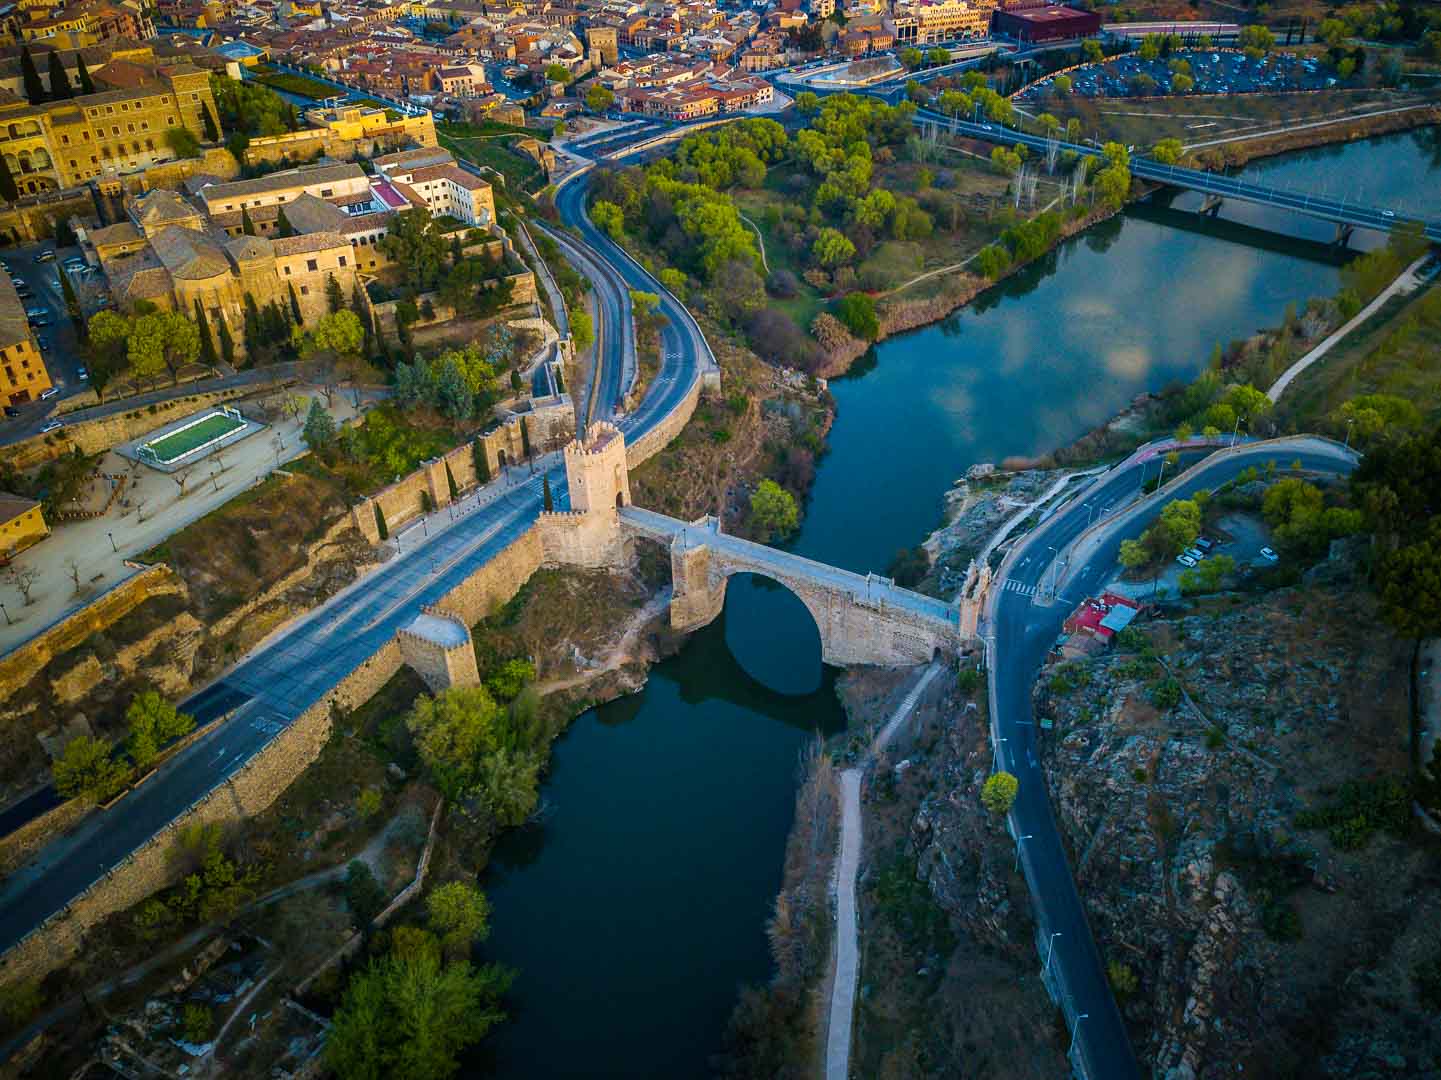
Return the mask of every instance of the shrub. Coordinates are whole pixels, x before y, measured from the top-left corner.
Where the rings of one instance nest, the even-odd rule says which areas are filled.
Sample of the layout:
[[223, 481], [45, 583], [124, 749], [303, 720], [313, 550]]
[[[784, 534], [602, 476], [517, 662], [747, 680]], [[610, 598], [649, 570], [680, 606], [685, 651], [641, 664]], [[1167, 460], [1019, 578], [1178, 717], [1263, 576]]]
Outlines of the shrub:
[[995, 815], [1004, 815], [1009, 811], [1017, 796], [1019, 787], [1018, 780], [1014, 775], [1004, 771], [998, 771], [990, 776], [985, 782], [982, 789], [981, 800], [986, 809]]
[[1175, 707], [1182, 699], [1182, 689], [1179, 681], [1172, 677], [1166, 677], [1152, 686], [1151, 701], [1158, 709], [1165, 711]]
[[873, 298], [865, 294], [853, 292], [844, 297], [836, 306], [835, 315], [853, 335], [867, 341], [875, 341], [881, 332]]

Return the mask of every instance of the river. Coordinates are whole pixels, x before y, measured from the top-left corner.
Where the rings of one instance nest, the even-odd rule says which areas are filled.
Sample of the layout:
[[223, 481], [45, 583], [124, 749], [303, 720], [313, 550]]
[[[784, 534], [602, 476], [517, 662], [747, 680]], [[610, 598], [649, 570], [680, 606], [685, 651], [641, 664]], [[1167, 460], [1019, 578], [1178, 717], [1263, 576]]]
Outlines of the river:
[[[800, 602], [784, 590], [733, 579], [723, 618], [695, 635], [679, 655], [654, 667], [643, 693], [585, 712], [558, 745], [544, 795], [550, 813], [543, 825], [504, 838], [483, 881], [493, 905], [493, 933], [484, 954], [519, 968], [508, 1021], [472, 1060], [470, 1074], [512, 1077], [699, 1077], [718, 1048], [738, 986], [770, 977], [763, 926], [778, 888], [795, 787], [797, 755], [810, 732], [842, 724], [831, 672], [820, 668], [817, 632]], [[1053, 450], [1113, 415], [1140, 393], [1197, 374], [1214, 345], [1279, 322], [1286, 305], [1337, 291], [1339, 276], [1329, 225], [1255, 207], [1227, 205], [1216, 222], [1195, 217], [1196, 196], [1183, 194], [1168, 208], [1139, 205], [1067, 242], [945, 322], [883, 342], [854, 374], [831, 383], [839, 411], [794, 550], [850, 569], [884, 571], [896, 549], [916, 544], [938, 524], [942, 493], [970, 464]], [[1303, 152], [1254, 164], [1245, 175], [1441, 217], [1441, 139], [1434, 130]]]

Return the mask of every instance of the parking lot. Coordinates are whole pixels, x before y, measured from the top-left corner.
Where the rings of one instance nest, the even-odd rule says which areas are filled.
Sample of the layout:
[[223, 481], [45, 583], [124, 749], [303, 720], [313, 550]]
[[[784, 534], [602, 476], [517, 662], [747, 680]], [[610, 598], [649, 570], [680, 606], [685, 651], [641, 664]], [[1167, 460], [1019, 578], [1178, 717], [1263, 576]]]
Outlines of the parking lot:
[[[1171, 61], [1187, 61], [1194, 84], [1189, 94], [1222, 94], [1319, 90], [1338, 83], [1334, 70], [1316, 60], [1275, 54], [1252, 59], [1239, 51], [1183, 49], [1153, 60], [1144, 60], [1136, 53], [1123, 55], [1065, 73], [1072, 82], [1071, 94], [1084, 97], [1146, 97], [1173, 93]], [[1017, 96], [1018, 101], [1036, 103], [1052, 95], [1052, 76], [1036, 84]], [[1148, 76], [1155, 84], [1147, 84], [1140, 76]]]
[[[4, 431], [19, 425], [36, 426], [41, 418], [50, 412], [59, 399], [83, 391], [87, 387], [79, 374], [85, 364], [74, 325], [67, 315], [58, 276], [66, 260], [79, 258], [79, 247], [57, 248], [53, 243], [41, 242], [0, 248], [0, 260], [8, 267], [10, 279], [24, 282], [17, 289], [26, 308], [44, 312], [33, 329], [53, 385], [61, 391], [48, 400], [16, 406], [17, 417], [3, 417]], [[98, 287], [87, 283], [83, 275], [71, 277], [77, 288], [77, 295], [84, 294], [92, 310], [98, 293]], [[37, 261], [36, 256], [47, 250], [55, 252], [54, 260]]]

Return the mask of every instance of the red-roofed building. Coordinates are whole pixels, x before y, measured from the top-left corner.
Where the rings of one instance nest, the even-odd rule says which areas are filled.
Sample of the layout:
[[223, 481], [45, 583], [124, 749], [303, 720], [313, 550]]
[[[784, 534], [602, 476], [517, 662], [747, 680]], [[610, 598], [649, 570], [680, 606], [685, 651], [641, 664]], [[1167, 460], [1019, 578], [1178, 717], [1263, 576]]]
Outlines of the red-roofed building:
[[1137, 601], [1119, 594], [1106, 592], [1099, 599], [1089, 598], [1082, 602], [1063, 625], [1063, 631], [1068, 634], [1088, 634], [1108, 644], [1117, 632], [1125, 628], [1140, 611], [1140, 605]]

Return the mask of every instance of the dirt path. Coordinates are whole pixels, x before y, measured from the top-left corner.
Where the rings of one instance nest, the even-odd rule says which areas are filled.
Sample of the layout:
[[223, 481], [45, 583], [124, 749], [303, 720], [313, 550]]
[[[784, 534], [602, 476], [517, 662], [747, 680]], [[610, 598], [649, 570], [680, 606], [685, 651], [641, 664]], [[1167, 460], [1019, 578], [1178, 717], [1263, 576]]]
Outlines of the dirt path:
[[765, 272], [769, 275], [770, 271], [767, 259], [764, 237], [760, 229], [753, 221], [743, 214], [737, 214], [741, 219], [755, 231], [759, 244], [760, 254]]
[[1314, 364], [1322, 359], [1354, 330], [1366, 321], [1394, 296], [1403, 291], [1412, 291], [1419, 283], [1415, 273], [1419, 267], [1429, 256], [1429, 250], [1411, 264], [1386, 288], [1358, 313], [1300, 358], [1279, 376], [1266, 393], [1272, 403], [1277, 401], [1293, 381]]
[[[860, 800], [862, 778], [866, 761], [841, 773], [842, 828], [837, 869], [836, 947], [826, 1042], [825, 1080], [848, 1080], [855, 1000], [859, 968], [859, 942], [857, 908], [857, 882], [862, 852], [863, 835]], [[931, 663], [877, 735], [871, 746], [871, 756], [881, 751], [913, 710], [930, 684], [943, 668], [937, 663]]]
[[660, 591], [632, 615], [622, 635], [599, 666], [588, 668], [569, 677], [551, 680], [537, 684], [536, 691], [543, 697], [547, 695], [585, 685], [602, 675], [618, 670], [633, 658], [631, 651], [636, 638], [644, 628], [668, 607], [672, 592], [667, 588]]
[[1232, 143], [1290, 134], [1296, 131], [1312, 129], [1381, 116], [1411, 111], [1422, 108], [1429, 108], [1430, 104], [1412, 104], [1363, 113], [1344, 112], [1328, 118], [1261, 131], [1229, 136], [1186, 144], [1185, 149], [1189, 151]]

